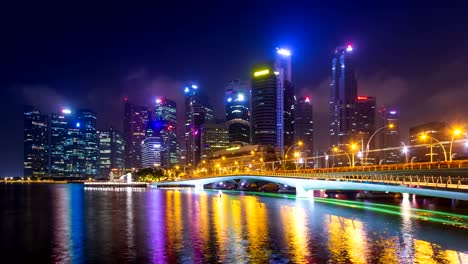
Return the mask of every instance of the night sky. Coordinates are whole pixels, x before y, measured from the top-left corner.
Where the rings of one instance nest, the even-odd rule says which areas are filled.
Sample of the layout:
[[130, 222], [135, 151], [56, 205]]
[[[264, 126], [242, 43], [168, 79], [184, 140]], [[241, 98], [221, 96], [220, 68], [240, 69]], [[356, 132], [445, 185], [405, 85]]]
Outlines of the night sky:
[[273, 57], [275, 46], [289, 47], [292, 51], [292, 77], [298, 96], [311, 95], [314, 104], [317, 148], [327, 148], [329, 86], [331, 57], [336, 46], [352, 43], [357, 56], [357, 70], [359, 95], [377, 96], [377, 105], [394, 105], [400, 109], [402, 138], [407, 139], [409, 126], [428, 121], [445, 121], [451, 124], [464, 124], [468, 119], [468, 7], [400, 9], [393, 0], [393, 7], [380, 8], [351, 5], [346, 1], [334, 7], [292, 4], [293, 1], [225, 4], [224, 0], [207, 5], [180, 2], [176, 5], [122, 5], [114, 3], [82, 5], [68, 1], [50, 4], [37, 0], [36, 4], [16, 1], [18, 6], [1, 6], [0, 11], [0, 89], [2, 118], [1, 129], [0, 176], [22, 176], [23, 147], [22, 140], [22, 105], [26, 103], [35, 106], [45, 114], [65, 107], [94, 109], [98, 114], [98, 128], [102, 129], [111, 126], [121, 129], [123, 112], [122, 97], [127, 96], [136, 103], [151, 105], [158, 95], [176, 99], [181, 113], [183, 98], [182, 83], [192, 79], [209, 94], [217, 116], [221, 118], [224, 113], [223, 91], [225, 83], [237, 77], [248, 81], [250, 66]]

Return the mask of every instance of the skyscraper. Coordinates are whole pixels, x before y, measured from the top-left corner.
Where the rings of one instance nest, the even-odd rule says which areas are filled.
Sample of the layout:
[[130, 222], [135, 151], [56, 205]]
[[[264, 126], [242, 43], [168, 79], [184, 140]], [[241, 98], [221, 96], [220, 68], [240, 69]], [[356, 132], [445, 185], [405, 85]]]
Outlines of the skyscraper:
[[[393, 148], [401, 146], [401, 142], [399, 130], [399, 112], [393, 107], [381, 107], [379, 110], [380, 118], [383, 123], [383, 127], [386, 127], [381, 137], [381, 149], [389, 148]], [[383, 163], [396, 163], [400, 162], [400, 150], [395, 149], [393, 150], [388, 150], [383, 152]]]
[[111, 127], [109, 130], [103, 131], [99, 131], [99, 146], [100, 156], [99, 154], [100, 162], [100, 173], [101, 177], [107, 177], [110, 175], [111, 171], [115, 172], [117, 177], [123, 174], [124, 167], [124, 152], [125, 144], [122, 135], [115, 129]]
[[312, 157], [313, 155], [314, 139], [313, 108], [310, 97], [306, 96], [298, 99], [295, 107], [294, 132], [294, 137], [296, 142], [302, 141], [303, 145], [301, 149], [304, 154], [304, 157]]
[[225, 124], [220, 124], [206, 123], [201, 126], [201, 138], [202, 154], [202, 158], [206, 158], [211, 157], [214, 152], [228, 148], [229, 144], [229, 135], [228, 130]]
[[277, 146], [279, 147], [281, 155], [283, 155], [285, 145], [286, 146], [292, 146], [294, 143], [294, 106], [295, 102], [294, 91], [294, 85], [292, 84], [291, 73], [291, 54], [290, 50], [282, 48], [277, 48], [276, 50], [274, 66], [275, 68], [275, 73], [278, 77], [277, 82], [277, 122]]
[[99, 140], [97, 132], [96, 124], [97, 118], [96, 113], [90, 110], [86, 109], [82, 109], [77, 112], [77, 118], [76, 127], [80, 130], [82, 139], [84, 143], [84, 174], [89, 177], [94, 177], [98, 175], [100, 171], [99, 166]]
[[124, 122], [123, 126], [124, 130], [125, 152], [125, 166], [127, 169], [136, 168], [141, 168], [141, 144], [145, 137], [145, 133], [146, 125], [149, 119], [149, 112], [147, 108], [140, 106], [136, 106], [129, 102], [127, 98], [125, 98]]
[[41, 178], [46, 176], [48, 171], [48, 120], [47, 115], [41, 115], [40, 111], [31, 106], [24, 106], [24, 176], [27, 177]]
[[163, 130], [163, 121], [159, 120], [155, 121], [148, 121], [145, 139], [142, 141], [141, 146], [142, 168], [157, 167], [161, 167], [162, 163], [161, 155], [163, 150], [163, 143], [161, 135]]
[[187, 83], [184, 88], [185, 98], [185, 138], [186, 142], [185, 146], [186, 160], [186, 164], [189, 165], [196, 166], [200, 162], [201, 154], [201, 141], [200, 134], [201, 125], [214, 119], [213, 115], [213, 111], [210, 104], [208, 103], [208, 99], [199, 89], [198, 85], [191, 83]]
[[267, 145], [276, 147], [280, 147], [277, 136], [278, 131], [282, 131], [282, 127], [281, 123], [283, 115], [282, 109], [279, 116], [278, 113], [278, 97], [282, 97], [278, 95], [278, 78], [272, 63], [268, 63], [266, 64], [258, 65], [253, 68], [251, 86], [251, 117], [252, 139], [252, 144], [257, 145]]
[[250, 118], [249, 114], [250, 102], [250, 93], [247, 84], [242, 82], [239, 80], [232, 80], [226, 87], [226, 123], [228, 127], [229, 135], [229, 143], [241, 143], [250, 144]]
[[332, 61], [332, 78], [330, 86], [330, 127], [331, 145], [344, 145], [349, 144], [356, 131], [356, 110], [357, 88], [357, 82], [355, 74], [355, 60], [352, 46], [348, 45], [347, 47], [338, 47], [335, 51]]
[[[356, 125], [357, 135], [355, 140], [359, 142], [359, 146], [361, 147], [361, 151], [365, 151], [367, 147], [367, 141], [369, 143], [369, 149], [375, 149], [375, 139], [369, 142], [370, 137], [375, 131], [376, 101], [375, 97], [365, 96], [357, 96], [356, 113]], [[367, 156], [367, 160], [362, 162], [365, 163], [374, 164], [374, 155], [372, 154]]]
[[174, 166], [178, 163], [178, 154], [179, 152], [176, 132], [177, 128], [176, 103], [170, 99], [164, 98], [157, 98], [155, 104], [155, 121], [162, 121], [161, 140], [162, 144], [161, 155], [161, 166], [165, 168], [170, 168]]
[[66, 176], [67, 167], [68, 159], [68, 155], [66, 155], [65, 146], [66, 140], [68, 136], [68, 130], [69, 126], [73, 119], [71, 115], [72, 114], [71, 110], [67, 109], [63, 109], [58, 113], [52, 113], [50, 116], [50, 146], [49, 157], [50, 163], [49, 168], [50, 172], [50, 176], [55, 177], [62, 177]]

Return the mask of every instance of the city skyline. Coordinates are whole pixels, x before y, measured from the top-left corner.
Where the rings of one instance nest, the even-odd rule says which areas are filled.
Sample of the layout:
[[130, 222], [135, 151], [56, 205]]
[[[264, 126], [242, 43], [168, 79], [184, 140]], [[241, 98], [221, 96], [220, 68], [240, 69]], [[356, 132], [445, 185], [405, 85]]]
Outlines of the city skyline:
[[[356, 24], [348, 30], [336, 30], [327, 40], [316, 46], [310, 45], [312, 39], [299, 32], [286, 33], [281, 27], [277, 33], [268, 31], [268, 36], [263, 33], [259, 44], [253, 44], [250, 49], [233, 49], [228, 57], [236, 57], [236, 53], [247, 51], [245, 57], [236, 61], [234, 70], [229, 62], [221, 64], [227, 68], [221, 76], [212, 78], [217, 71], [215, 64], [207, 63], [198, 66], [192, 63], [187, 66], [181, 63], [180, 56], [187, 54], [193, 48], [180, 49], [172, 64], [165, 69], [156, 68], [153, 63], [157, 61], [158, 47], [149, 48], [145, 51], [152, 50], [152, 63], [146, 59], [120, 66], [124, 68], [110, 75], [104, 69], [98, 77], [80, 78], [93, 72], [92, 68], [82, 69], [68, 78], [55, 76], [60, 72], [57, 68], [60, 63], [55, 62], [47, 68], [50, 73], [25, 71], [25, 78], [20, 78], [14, 74], [9, 74], [3, 81], [7, 94], [19, 95], [19, 101], [35, 105], [41, 112], [48, 113], [67, 106], [75, 108], [90, 108], [98, 113], [101, 121], [110, 120], [99, 126], [114, 126], [122, 131], [119, 121], [122, 105], [121, 98], [126, 95], [138, 104], [151, 105], [140, 97], [145, 97], [152, 102], [158, 95], [176, 100], [179, 106], [178, 115], [182, 114], [181, 87], [186, 80], [194, 79], [211, 94], [216, 116], [224, 115], [222, 101], [225, 84], [235, 78], [248, 79], [248, 72], [251, 64], [270, 57], [276, 46], [287, 46], [292, 50], [293, 78], [299, 96], [310, 95], [316, 114], [316, 136], [323, 138], [327, 131], [328, 110], [323, 107], [323, 101], [328, 101], [329, 63], [330, 55], [336, 46], [351, 42], [357, 53], [358, 84], [362, 94], [377, 97], [377, 107], [384, 105], [396, 105], [401, 113], [401, 132], [404, 139], [408, 140], [408, 130], [410, 126], [429, 121], [445, 121], [450, 124], [458, 123], [466, 113], [465, 106], [456, 98], [463, 98], [465, 83], [464, 77], [455, 73], [466, 53], [460, 52], [464, 38], [458, 39], [457, 43], [446, 46], [446, 53], [441, 53], [443, 45], [436, 40], [428, 41], [424, 38], [414, 38], [414, 43], [402, 43], [398, 40], [391, 44], [379, 42], [378, 37], [368, 26], [364, 28], [363, 33], [356, 33]], [[434, 104], [435, 108], [449, 107], [451, 99], [455, 101], [450, 120], [442, 119], [443, 115], [431, 107], [419, 109], [412, 109], [412, 100], [419, 96], [424, 97], [426, 102]], [[12, 160], [10, 167], [1, 172], [4, 176], [21, 170], [21, 149], [5, 142], [6, 149], [14, 153], [6, 160]], [[452, 73], [460, 83], [453, 86], [453, 95], [445, 95], [439, 87], [443, 87], [454, 79]], [[428, 24], [432, 29], [431, 33], [441, 36], [449, 33], [437, 27], [435, 21], [426, 16]], [[428, 72], [435, 73], [436, 82], [426, 86], [423, 76]], [[433, 63], [421, 67], [417, 70], [412, 69], [415, 61], [421, 62], [421, 58]], [[446, 18], [442, 12], [436, 17], [445, 19], [447, 26], [455, 27], [454, 18]], [[409, 62], [394, 62], [391, 54], [409, 58]], [[446, 70], [450, 73], [438, 74], [437, 66], [441, 64], [452, 70]], [[305, 24], [293, 19], [292, 24], [307, 28]], [[385, 73], [384, 68], [398, 68], [390, 74]], [[377, 48], [381, 54], [377, 59], [369, 59], [377, 53]], [[419, 77], [418, 81], [410, 80], [407, 75]], [[421, 47], [408, 53], [409, 47]], [[21, 56], [19, 46], [14, 54]], [[76, 62], [76, 58], [70, 58], [69, 63]], [[306, 71], [313, 76], [308, 80]], [[313, 64], [313, 71], [306, 66]], [[65, 73], [78, 66], [71, 66]], [[135, 92], [130, 92], [130, 86], [134, 87]], [[8, 138], [14, 135], [4, 132]], [[398, 26], [394, 26], [393, 30], [398, 31]], [[253, 32], [246, 30], [245, 35]], [[333, 26], [345, 23], [341, 21]], [[422, 55], [434, 55], [427, 58]], [[46, 39], [54, 39], [50, 35]], [[50, 52], [49, 48], [41, 47]], [[214, 56], [219, 51], [214, 50]]]

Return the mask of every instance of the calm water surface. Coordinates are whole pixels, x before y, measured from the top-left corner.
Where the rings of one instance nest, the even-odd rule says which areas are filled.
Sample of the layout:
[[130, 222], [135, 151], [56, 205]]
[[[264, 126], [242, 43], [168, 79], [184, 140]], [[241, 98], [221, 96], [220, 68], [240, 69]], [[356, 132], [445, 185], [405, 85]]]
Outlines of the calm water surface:
[[413, 210], [419, 204], [413, 200], [403, 200], [399, 207], [373, 207], [368, 204], [337, 204], [318, 199], [314, 201], [224, 192], [219, 198], [216, 191], [195, 192], [190, 190], [130, 189], [88, 189], [80, 185], [15, 185], [0, 185], [1, 230], [0, 247], [3, 263], [336, 263], [468, 263], [468, 215], [461, 216]]

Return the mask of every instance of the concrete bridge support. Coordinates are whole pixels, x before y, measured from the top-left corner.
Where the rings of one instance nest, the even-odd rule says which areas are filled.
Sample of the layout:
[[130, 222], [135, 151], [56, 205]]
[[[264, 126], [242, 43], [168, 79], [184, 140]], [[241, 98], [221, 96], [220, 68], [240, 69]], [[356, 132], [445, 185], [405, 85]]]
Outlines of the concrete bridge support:
[[313, 190], [305, 190], [303, 187], [299, 185], [300, 186], [296, 186], [296, 197], [301, 198], [307, 198], [313, 200], [314, 198]]
[[194, 188], [195, 186], [195, 191], [203, 191], [204, 187], [204, 185], [202, 184], [195, 184]]

